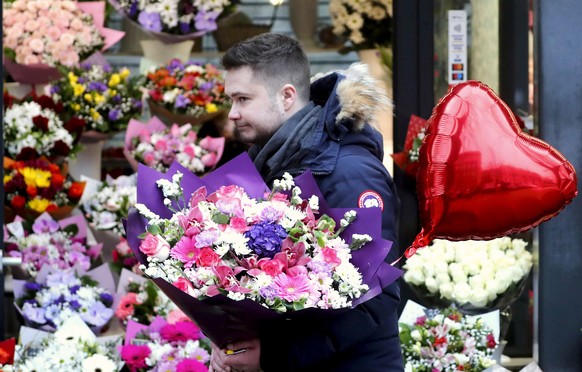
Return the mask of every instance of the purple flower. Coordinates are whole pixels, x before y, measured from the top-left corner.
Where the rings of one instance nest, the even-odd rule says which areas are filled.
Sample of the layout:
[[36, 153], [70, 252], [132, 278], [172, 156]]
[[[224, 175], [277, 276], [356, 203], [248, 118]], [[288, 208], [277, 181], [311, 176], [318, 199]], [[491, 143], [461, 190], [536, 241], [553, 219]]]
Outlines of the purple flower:
[[273, 286], [269, 285], [269, 286], [262, 287], [259, 291], [260, 295], [267, 300], [273, 300], [277, 295], [277, 291]]
[[133, 1], [129, 9], [128, 14], [131, 18], [134, 18], [137, 13], [138, 9], [138, 3], [137, 1]]
[[100, 293], [100, 300], [107, 306], [111, 306], [113, 302], [113, 296], [109, 293], [104, 292], [106, 293]]
[[56, 221], [52, 220], [44, 219], [37, 219], [34, 223], [32, 227], [33, 232], [37, 234], [46, 233], [53, 233], [59, 230], [59, 225]]
[[172, 71], [176, 70], [180, 71], [184, 69], [184, 66], [180, 59], [174, 58], [168, 63], [167, 68], [168, 70]]
[[190, 100], [188, 98], [181, 94], [180, 94], [176, 97], [175, 106], [176, 108], [180, 108], [188, 106], [190, 104]]
[[107, 90], [107, 85], [101, 82], [95, 81], [88, 83], [88, 90], [91, 91], [96, 91], [101, 93]]
[[213, 31], [217, 29], [216, 18], [220, 15], [220, 11], [214, 11], [208, 12], [200, 11], [195, 17], [195, 26], [197, 30], [204, 31]]
[[262, 210], [259, 217], [261, 221], [270, 222], [275, 222], [281, 218], [283, 213], [283, 212], [277, 209], [270, 205], [269, 205]]
[[251, 227], [244, 235], [249, 239], [249, 247], [257, 254], [261, 257], [272, 257], [281, 250], [281, 242], [288, 236], [286, 231], [281, 225], [265, 222], [261, 222]]
[[200, 248], [211, 246], [216, 240], [217, 239], [219, 234], [218, 231], [210, 230], [202, 230], [195, 238], [195, 247]]
[[132, 99], [132, 106], [137, 109], [141, 109], [142, 107], [142, 102], [140, 100], [133, 98]]
[[71, 293], [72, 294], [76, 294], [76, 293], [80, 288], [82, 286], [78, 285], [74, 285], [69, 288], [69, 290]]
[[118, 94], [114, 96], [111, 99], [112, 102], [116, 104], [120, 103], [122, 101], [122, 97]]
[[41, 285], [35, 282], [26, 282], [24, 286], [25, 290], [29, 292], [37, 292], [41, 289]]
[[79, 310], [81, 308], [81, 304], [77, 300], [73, 300], [69, 302], [69, 305], [75, 310]]
[[116, 109], [112, 109], [109, 113], [108, 116], [109, 120], [113, 121], [117, 121], [119, 119], [121, 112], [120, 114], [120, 110]]
[[191, 32], [192, 30], [190, 23], [180, 22], [179, 23], [179, 28], [181, 33], [183, 34], [187, 34]]
[[138, 21], [145, 29], [156, 32], [160, 32], [162, 29], [162, 25], [160, 15], [156, 13], [141, 12], [138, 18]]
[[200, 86], [199, 90], [204, 91], [208, 91], [212, 89], [214, 85], [213, 82], [205, 82]]
[[53, 85], [52, 87], [51, 85], [50, 91], [51, 95], [56, 93], [60, 92], [60, 87], [57, 85]]
[[108, 322], [113, 315], [113, 310], [107, 307], [101, 302], [94, 302], [91, 306], [87, 311], [80, 313], [81, 317], [85, 322], [89, 324], [97, 327], [102, 326]]

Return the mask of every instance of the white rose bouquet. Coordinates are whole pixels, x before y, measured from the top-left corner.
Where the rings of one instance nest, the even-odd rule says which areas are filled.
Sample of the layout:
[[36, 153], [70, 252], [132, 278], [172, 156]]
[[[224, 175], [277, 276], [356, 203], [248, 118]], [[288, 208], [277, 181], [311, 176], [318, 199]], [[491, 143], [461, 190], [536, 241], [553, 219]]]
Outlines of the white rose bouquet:
[[407, 260], [403, 267], [405, 271], [403, 278], [423, 299], [440, 308], [453, 304], [457, 305], [460, 309], [469, 311], [479, 309], [504, 309], [517, 298], [523, 289], [532, 265], [532, 255], [526, 248], [527, 244], [524, 240], [505, 237], [486, 241], [463, 241], [457, 242], [435, 239], [432, 245], [418, 252]]

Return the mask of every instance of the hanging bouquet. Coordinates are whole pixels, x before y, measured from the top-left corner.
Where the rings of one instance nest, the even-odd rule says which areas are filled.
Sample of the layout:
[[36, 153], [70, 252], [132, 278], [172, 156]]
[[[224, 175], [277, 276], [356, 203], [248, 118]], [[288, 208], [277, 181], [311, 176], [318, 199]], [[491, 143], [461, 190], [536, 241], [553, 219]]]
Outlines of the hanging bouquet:
[[17, 160], [30, 160], [44, 156], [50, 159], [73, 157], [79, 152], [80, 148], [76, 143], [86, 123], [77, 116], [71, 116], [63, 121], [65, 117], [62, 104], [54, 101], [49, 96], [31, 96], [19, 102], [9, 99], [9, 103], [4, 114], [4, 122], [3, 131], [5, 147], [4, 155]]
[[21, 161], [14, 161], [4, 157], [4, 206], [8, 208], [11, 216], [6, 215], [5, 218], [14, 218], [15, 214], [32, 221], [45, 211], [57, 219], [68, 216], [81, 198], [84, 190], [85, 183], [75, 181], [57, 165], [44, 159]]
[[66, 269], [77, 267], [85, 271], [89, 270], [101, 253], [101, 244], [88, 244], [86, 223], [83, 216], [78, 215], [56, 221], [46, 212], [38, 217], [32, 224], [26, 221], [18, 219], [11, 223], [5, 225], [4, 243], [7, 255], [22, 258], [22, 263], [20, 267], [24, 270], [26, 277], [35, 278], [43, 266], [47, 266], [53, 269]]
[[426, 128], [426, 120], [415, 115], [411, 115], [409, 122], [403, 151], [392, 154], [391, 155], [396, 165], [397, 165], [409, 175], [415, 178], [419, 167], [419, 151], [424, 139]]
[[130, 77], [130, 72], [128, 68], [113, 69], [107, 64], [102, 65], [96, 64], [82, 63], [80, 67], [67, 69], [66, 76], [53, 83], [50, 89], [53, 98], [61, 102], [68, 112], [81, 118], [86, 122], [86, 131], [96, 132], [105, 135], [110, 135], [125, 129], [130, 119], [140, 117], [142, 110], [141, 94], [139, 80], [140, 76]]
[[[370, 228], [370, 220], [379, 217], [380, 209], [336, 210], [327, 208], [324, 202], [319, 203], [319, 192], [309, 173], [293, 181], [289, 175], [276, 183], [270, 193], [247, 154], [243, 154], [200, 179], [176, 163], [164, 175], [141, 165], [138, 173], [138, 203], [128, 219], [128, 242], [143, 266], [142, 270], [188, 315], [219, 345], [225, 345], [224, 329], [230, 329], [242, 339], [253, 335], [261, 321], [305, 308], [330, 310], [350, 308], [378, 294], [384, 286], [394, 281], [400, 274], [399, 270], [383, 262], [392, 244], [379, 238], [380, 229]], [[230, 313], [233, 327], [226, 327], [220, 314]]]
[[[189, 61], [184, 63], [177, 59], [172, 59], [168, 64], [148, 70], [145, 75], [146, 81], [144, 87], [146, 91], [146, 96], [153, 113], [157, 115], [156, 109], [163, 108], [171, 114], [187, 115], [192, 121], [187, 121], [191, 124], [197, 124], [193, 121], [201, 122], [209, 120], [220, 114], [222, 110], [228, 106], [229, 102], [224, 90], [224, 74], [217, 67], [210, 63], [203, 64], [199, 62]], [[165, 116], [169, 116], [167, 112], [162, 112]]]
[[90, 180], [87, 181], [90, 186], [87, 189], [79, 206], [92, 229], [110, 231], [115, 234], [120, 236], [124, 234], [122, 219], [127, 217], [129, 208], [135, 205], [137, 198], [136, 176], [121, 176], [114, 178], [108, 175], [104, 181]]
[[117, 349], [121, 340], [117, 337], [96, 337], [82, 320], [77, 316], [71, 316], [53, 333], [44, 332], [26, 327], [22, 327], [17, 348], [14, 368], [18, 371], [90, 371], [113, 372], [120, 371], [123, 366], [119, 353]]
[[112, 251], [112, 260], [110, 263], [112, 270], [118, 274], [121, 274], [123, 269], [129, 270], [133, 272], [139, 272], [139, 263], [136, 256], [133, 253], [127, 242], [127, 241], [124, 237], [120, 237], [119, 243], [117, 243]]
[[225, 137], [214, 138], [207, 136], [203, 138], [198, 138], [198, 134], [193, 130], [190, 124], [179, 126], [175, 124], [168, 128], [158, 120], [151, 120], [145, 124], [133, 119], [129, 124], [126, 134], [125, 147], [125, 153], [133, 168], [137, 172], [137, 164], [141, 163], [162, 172], [167, 171], [171, 164], [176, 161], [189, 170], [197, 174], [202, 175], [216, 166], [220, 160], [224, 151]]
[[419, 295], [423, 299], [435, 307], [445, 307], [455, 303], [463, 312], [478, 312], [484, 309], [503, 309], [509, 305], [519, 296], [523, 289], [532, 266], [532, 254], [526, 250], [527, 243], [523, 240], [504, 237], [486, 241], [461, 241], [457, 242], [435, 239], [431, 245], [408, 258], [403, 268], [405, 272], [403, 278]]
[[31, 327], [49, 331], [53, 331], [62, 325], [71, 315], [76, 314], [90, 327], [95, 334], [99, 334], [114, 314], [112, 307], [114, 300], [114, 283], [112, 274], [107, 265], [107, 263], [87, 272], [77, 269], [55, 270], [46, 266], [42, 268], [34, 281], [14, 280], [14, 291], [16, 308], [23, 317], [26, 325]]
[[480, 317], [470, 317], [463, 314], [456, 309], [448, 307], [440, 310], [433, 310], [425, 309], [425, 314], [419, 317], [411, 324], [399, 322], [400, 334], [400, 340], [405, 361], [405, 370], [413, 372], [466, 371], [477, 372], [483, 371], [496, 363], [491, 357], [498, 344], [492, 330]]
[[203, 2], [172, 0], [109, 0], [113, 7], [130, 19], [138, 24], [144, 30], [164, 42], [171, 43], [195, 38], [217, 29], [216, 19], [233, 6], [230, 0], [220, 0], [209, 2]]
[[125, 343], [120, 349], [121, 356], [131, 372], [140, 371], [150, 371], [154, 372], [173, 371], [184, 372], [188, 371], [201, 372], [207, 372], [211, 350], [209, 341], [201, 332], [194, 322], [188, 321], [179, 321], [174, 323], [167, 321], [161, 317], [156, 317], [152, 323], [148, 326], [130, 320], [127, 327]]
[[61, 66], [75, 67], [83, 60], [96, 52], [110, 47], [125, 34], [119, 31], [104, 28], [104, 2], [81, 3], [70, 0], [17, 0], [10, 3], [6, 3], [3, 12], [3, 42], [5, 57], [5, 66], [14, 79], [23, 83], [40, 84], [59, 78], [60, 74], [54, 67]]
[[165, 294], [150, 280], [142, 276], [125, 269], [123, 269], [120, 276], [119, 283], [117, 288], [115, 308], [115, 315], [125, 327], [130, 320], [145, 325], [149, 325], [158, 316], [162, 317], [169, 320], [178, 318], [182, 319], [187, 318]]
[[361, 2], [356, 2], [349, 0], [331, 0], [329, 4], [329, 11], [332, 19], [333, 33], [345, 38], [350, 45], [343, 48], [341, 52], [345, 52], [356, 51], [366, 49], [375, 49], [380, 46], [388, 47], [391, 43], [392, 33], [392, 0], [368, 0]]

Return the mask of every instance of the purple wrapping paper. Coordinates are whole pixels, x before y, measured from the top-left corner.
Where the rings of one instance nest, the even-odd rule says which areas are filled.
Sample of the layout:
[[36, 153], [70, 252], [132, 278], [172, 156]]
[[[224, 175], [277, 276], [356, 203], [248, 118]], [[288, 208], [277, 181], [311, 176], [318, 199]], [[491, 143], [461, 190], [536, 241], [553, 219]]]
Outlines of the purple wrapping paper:
[[[260, 324], [267, 320], [280, 317], [308, 316], [315, 312], [339, 312], [347, 309], [332, 309], [328, 310], [312, 308], [286, 313], [280, 313], [266, 308], [251, 300], [235, 301], [221, 295], [199, 300], [182, 291], [160, 278], [152, 280], [183, 312], [197, 323], [206, 336], [221, 348], [229, 343], [255, 337]], [[320, 214], [327, 214], [338, 222], [347, 210], [356, 210], [357, 218], [342, 235], [348, 244], [352, 233], [368, 234], [374, 239], [359, 250], [352, 253], [352, 261], [360, 270], [363, 276], [363, 281], [370, 287], [369, 291], [352, 303], [354, 307], [380, 294], [383, 288], [396, 280], [402, 274], [401, 270], [387, 264], [384, 260], [391, 248], [392, 242], [381, 239], [381, 211], [377, 208], [363, 209], [359, 208], [333, 209], [327, 206], [312, 175], [307, 172], [295, 179], [295, 184], [302, 189], [302, 198], [306, 199], [309, 195], [317, 195], [320, 199]], [[163, 198], [154, 181], [161, 178], [171, 180], [171, 176], [179, 169], [184, 175], [182, 182], [186, 199], [200, 187], [205, 186], [209, 195], [221, 186], [233, 184], [243, 187], [250, 197], [257, 198], [263, 197], [268, 189], [247, 153], [243, 153], [201, 179], [196, 176], [177, 163], [173, 164], [165, 175], [140, 164], [138, 172], [138, 203], [146, 204], [153, 212], [167, 219], [172, 215], [163, 204]], [[147, 222], [133, 207], [129, 214], [126, 226], [128, 243], [141, 264], [147, 264], [146, 256], [139, 250], [140, 242], [138, 236], [144, 232]]]

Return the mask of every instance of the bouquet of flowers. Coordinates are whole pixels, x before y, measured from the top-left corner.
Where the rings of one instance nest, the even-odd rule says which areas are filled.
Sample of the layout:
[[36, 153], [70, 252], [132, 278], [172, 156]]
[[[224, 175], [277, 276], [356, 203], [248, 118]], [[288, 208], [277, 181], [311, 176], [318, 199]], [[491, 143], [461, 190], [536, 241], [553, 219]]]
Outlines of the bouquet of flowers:
[[464, 315], [456, 309], [448, 307], [440, 310], [425, 309], [425, 314], [416, 318], [413, 323], [400, 322], [400, 340], [405, 361], [405, 370], [413, 372], [463, 371], [480, 372], [495, 364], [492, 355], [498, 344], [491, 328], [479, 317], [471, 317]]
[[[276, 182], [272, 191], [268, 190], [247, 154], [243, 154], [201, 179], [175, 163], [165, 175], [141, 165], [138, 173], [138, 203], [135, 207], [140, 214], [130, 212], [128, 220], [128, 242], [143, 266], [142, 270], [188, 315], [219, 345], [224, 343], [224, 328], [241, 332], [240, 337], [248, 337], [255, 332], [258, 322], [300, 309], [325, 310], [349, 308], [378, 294], [384, 286], [394, 281], [400, 274], [399, 270], [383, 262], [391, 244], [379, 237], [380, 229], [369, 228], [372, 218], [379, 218], [380, 209], [375, 208], [355, 210], [329, 209], [319, 198], [320, 193], [309, 172], [293, 181], [289, 175]], [[233, 316], [234, 327], [225, 327], [219, 315], [226, 312]]]
[[120, 237], [119, 243], [117, 243], [112, 251], [112, 260], [110, 263], [112, 270], [117, 273], [121, 274], [124, 268], [129, 270], [133, 272], [138, 272], [139, 268], [139, 263], [136, 256], [133, 253], [127, 241], [124, 237]]
[[44, 266], [38, 274], [35, 281], [14, 280], [14, 288], [15, 302], [17, 309], [22, 315], [27, 326], [49, 331], [53, 331], [63, 324], [72, 314], [77, 314], [92, 330], [95, 334], [99, 334], [114, 314], [112, 307], [114, 300], [114, 283], [112, 274], [107, 265], [105, 264], [85, 273], [80, 270], [71, 269], [57, 270]]
[[9, 372], [13, 371], [14, 358], [15, 354], [15, 348], [16, 342], [15, 338], [11, 338], [0, 342], [0, 369], [4, 372]]
[[135, 205], [137, 198], [136, 176], [120, 176], [115, 179], [108, 175], [103, 182], [95, 180], [88, 180], [88, 186], [79, 207], [83, 212], [91, 228], [95, 230], [103, 230], [110, 231], [117, 235], [122, 235], [125, 233], [122, 222], [122, 218], [127, 218], [129, 208]]
[[202, 2], [171, 0], [108, 0], [114, 7], [128, 18], [137, 23], [146, 31], [162, 41], [170, 43], [195, 38], [217, 29], [216, 20], [225, 10], [229, 10], [232, 5], [230, 0], [221, 0], [209, 2]]
[[333, 30], [334, 34], [344, 37], [352, 46], [343, 48], [342, 52], [348, 52], [353, 50], [374, 49], [380, 46], [387, 46], [391, 44], [392, 30], [392, 0], [367, 0], [363, 2], [358, 2], [351, 0], [331, 0], [329, 4], [329, 9], [332, 20]]
[[4, 241], [6, 248], [6, 253], [10, 256], [23, 258], [21, 268], [26, 272], [26, 277], [35, 278], [42, 267], [47, 266], [54, 269], [65, 269], [77, 267], [85, 271], [89, 270], [101, 252], [101, 244], [90, 245], [87, 241], [87, 232], [86, 223], [82, 215], [78, 215], [56, 221], [46, 212], [38, 217], [32, 224], [20, 219], [5, 225]]
[[10, 3], [6, 3], [3, 12], [3, 43], [6, 58], [4, 64], [6, 68], [15, 81], [32, 84], [43, 84], [60, 77], [60, 72], [54, 67], [63, 66], [74, 66], [97, 51], [109, 48], [123, 37], [124, 32], [105, 28], [104, 23], [105, 2], [90, 2], [82, 3], [70, 0], [17, 0]]
[[20, 331], [20, 341], [17, 349], [14, 367], [18, 371], [92, 371], [113, 372], [121, 370], [123, 363], [117, 349], [121, 340], [119, 337], [96, 337], [79, 316], [74, 315], [66, 319], [55, 333], [50, 333], [24, 327]]
[[483, 309], [503, 309], [512, 303], [519, 295], [523, 289], [532, 265], [532, 254], [526, 250], [527, 243], [523, 240], [504, 237], [486, 241], [461, 241], [457, 242], [435, 239], [431, 246], [419, 251], [407, 260], [403, 268], [405, 272], [403, 278], [421, 297], [433, 306], [445, 307], [455, 303], [462, 311], [473, 312]]
[[159, 121], [155, 120], [145, 124], [133, 119], [126, 130], [125, 153], [129, 158], [130, 162], [136, 171], [138, 162], [163, 172], [167, 170], [175, 160], [194, 173], [201, 175], [214, 168], [221, 158], [224, 150], [225, 142], [225, 137], [214, 138], [207, 136], [200, 139], [190, 124], [179, 126], [175, 124], [168, 128]]
[[142, 110], [141, 94], [139, 80], [140, 76], [130, 77], [130, 72], [128, 68], [113, 69], [107, 64], [103, 65], [97, 64], [82, 63], [80, 67], [69, 69], [67, 75], [52, 84], [50, 90], [54, 99], [61, 101], [67, 111], [82, 118], [86, 123], [86, 130], [105, 134], [109, 134], [125, 130], [130, 119], [140, 117]]
[[[57, 165], [44, 159], [21, 161], [14, 161], [4, 157], [4, 201], [5, 207], [11, 208], [8, 212], [32, 220], [45, 211], [58, 219], [69, 215], [80, 199], [84, 190], [85, 183], [75, 181]], [[9, 220], [15, 218], [7, 213], [5, 218]]]
[[426, 127], [426, 120], [423, 119], [415, 115], [411, 115], [409, 122], [403, 151], [392, 154], [391, 155], [396, 165], [397, 165], [409, 175], [415, 178], [419, 165], [419, 151], [424, 139]]
[[150, 280], [142, 276], [125, 269], [122, 269], [117, 290], [115, 307], [115, 315], [125, 327], [129, 321], [134, 321], [141, 324], [147, 325], [151, 324], [155, 317], [160, 316], [166, 319], [186, 318], [185, 316], [167, 296]]
[[162, 372], [167, 371], [184, 371], [207, 372], [211, 349], [208, 340], [200, 331], [196, 324], [188, 320], [179, 321], [174, 323], [167, 321], [161, 317], [156, 317], [152, 323], [148, 326], [130, 320], [127, 327], [125, 343], [120, 349], [121, 357], [131, 372], [142, 371]]
[[7, 101], [12, 103], [6, 109], [4, 116], [3, 136], [5, 143], [5, 155], [18, 160], [29, 160], [44, 156], [50, 159], [74, 157], [81, 148], [76, 144], [85, 124], [78, 116], [71, 116], [69, 120], [63, 121], [64, 116], [62, 104], [57, 103], [47, 96], [33, 96], [18, 103], [11, 100]]
[[[145, 84], [146, 96], [153, 112], [157, 105], [173, 114], [186, 115], [201, 122], [207, 121], [218, 115], [229, 103], [228, 99], [224, 92], [224, 77], [222, 71], [212, 64], [208, 63], [204, 64], [194, 61], [182, 62], [178, 59], [172, 59], [168, 64], [150, 70], [145, 74], [146, 80]], [[191, 125], [195, 123], [190, 121]]]

